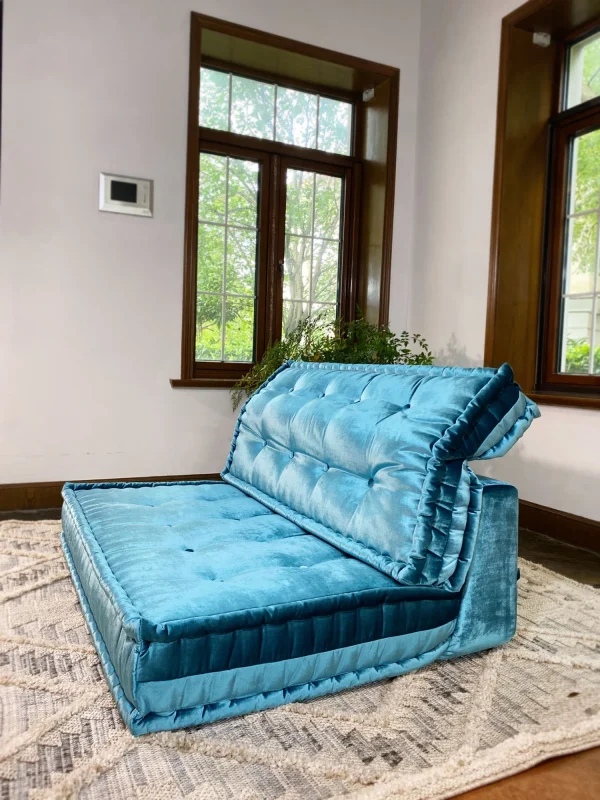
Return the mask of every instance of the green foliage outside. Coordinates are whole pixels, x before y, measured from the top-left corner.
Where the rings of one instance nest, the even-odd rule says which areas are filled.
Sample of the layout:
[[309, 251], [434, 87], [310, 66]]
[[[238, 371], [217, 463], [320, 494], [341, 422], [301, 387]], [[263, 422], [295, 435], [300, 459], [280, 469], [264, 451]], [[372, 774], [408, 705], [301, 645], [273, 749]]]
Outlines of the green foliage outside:
[[[595, 37], [580, 45], [582, 48], [582, 69], [581, 98], [578, 98], [580, 102], [585, 102], [600, 95], [600, 37]], [[574, 49], [576, 50], [577, 44]]]
[[232, 406], [235, 411], [245, 396], [249, 396], [277, 369], [288, 360], [301, 360], [311, 362], [324, 362], [374, 364], [401, 364], [428, 365], [432, 363], [433, 358], [425, 339], [419, 335], [404, 331], [398, 336], [392, 333], [387, 326], [380, 328], [360, 317], [355, 321], [347, 323], [340, 320], [328, 322], [318, 314], [300, 321], [297, 327], [267, 349], [262, 359], [231, 390]]
[[[588, 374], [589, 370], [590, 348], [590, 343], [584, 339], [568, 339], [566, 349], [565, 372], [571, 374]], [[594, 349], [594, 373], [600, 373], [600, 345]]]
[[[203, 153], [200, 158], [197, 301], [195, 354], [197, 361], [253, 361], [255, 317], [255, 285], [259, 184], [258, 163], [248, 160]], [[283, 323], [284, 330], [291, 330], [307, 315], [320, 312], [332, 322], [336, 314], [342, 195], [342, 181], [338, 177], [291, 169], [287, 173], [287, 188]], [[231, 81], [231, 104], [229, 74], [203, 68], [201, 79], [201, 123], [209, 127], [228, 129], [231, 115], [231, 131], [261, 138], [273, 138], [275, 91], [273, 85], [236, 76]], [[276, 139], [305, 147], [316, 147], [318, 106], [319, 148], [333, 152], [348, 152], [351, 123], [349, 104], [329, 99], [306, 93], [279, 87], [277, 93]]]

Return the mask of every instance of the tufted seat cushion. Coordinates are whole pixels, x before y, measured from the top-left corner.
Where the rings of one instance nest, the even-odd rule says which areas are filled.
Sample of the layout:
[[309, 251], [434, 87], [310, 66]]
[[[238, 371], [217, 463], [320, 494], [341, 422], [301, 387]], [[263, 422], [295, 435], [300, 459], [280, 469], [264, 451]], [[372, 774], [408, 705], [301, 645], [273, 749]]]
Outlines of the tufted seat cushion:
[[81, 605], [118, 709], [134, 734], [180, 728], [319, 696], [401, 674], [439, 659], [473, 652], [507, 642], [514, 633], [516, 614], [517, 495], [512, 487], [476, 478], [466, 461], [502, 455], [539, 413], [515, 385], [508, 365], [499, 370], [289, 363], [276, 372], [250, 399], [240, 413], [222, 482], [67, 484], [63, 491], [63, 547]]
[[252, 396], [241, 412], [223, 478], [307, 530], [407, 585], [434, 585], [456, 590], [462, 586], [471, 560], [481, 493], [466, 460], [497, 456], [508, 450], [540, 412], [521, 392], [508, 365], [497, 370], [288, 362]]
[[[131, 683], [125, 685], [129, 700], [143, 709], [145, 692], [174, 688], [191, 677], [292, 659], [381, 639], [437, 628], [453, 621], [458, 613], [459, 595], [435, 589], [417, 589], [400, 586], [388, 576], [347, 555], [276, 514], [230, 485], [210, 482], [197, 484], [125, 485], [68, 485], [65, 490], [64, 541], [78, 571], [84, 578], [93, 570], [99, 580], [87, 582], [87, 599], [97, 610], [93, 614], [122, 632], [122, 640], [130, 643], [127, 659], [139, 645]], [[162, 711], [171, 710], [168, 702], [163, 697]]]

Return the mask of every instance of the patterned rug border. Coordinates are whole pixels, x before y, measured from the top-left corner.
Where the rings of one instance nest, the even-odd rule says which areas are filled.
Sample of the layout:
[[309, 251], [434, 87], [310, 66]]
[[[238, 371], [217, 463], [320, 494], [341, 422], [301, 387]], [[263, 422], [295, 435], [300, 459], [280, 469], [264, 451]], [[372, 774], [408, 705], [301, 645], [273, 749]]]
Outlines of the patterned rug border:
[[[521, 734], [492, 748], [485, 757], [477, 756], [468, 764], [461, 763], [460, 759], [451, 760], [440, 766], [425, 771], [382, 779], [372, 786], [367, 787], [351, 794], [337, 795], [329, 800], [410, 800], [445, 800], [523, 772], [547, 760], [584, 751], [600, 745], [600, 720], [584, 720], [577, 728], [574, 737], [568, 733], [568, 744], [563, 738], [565, 733], [552, 734], [544, 732], [537, 735]], [[496, 762], [509, 755], [516, 757], [521, 750], [524, 757], [512, 765], [504, 767]], [[415, 783], [408, 789], [405, 784], [413, 778]], [[533, 748], [535, 753], [525, 753], [526, 748]], [[484, 770], [495, 770], [484, 775], [479, 774]], [[457, 776], [456, 780], [452, 781], [452, 776]]]
[[[458, 739], [456, 752], [441, 763], [408, 772], [393, 769], [387, 772], [335, 758], [335, 750], [325, 750], [316, 757], [301, 748], [282, 751], [252, 744], [252, 740], [199, 736], [182, 732], [151, 734], [136, 739], [123, 729], [108, 746], [92, 751], [82, 763], [76, 763], [71, 771], [49, 773], [50, 785], [29, 790], [28, 800], [60, 800], [77, 797], [87, 787], [96, 788], [93, 782], [119, 766], [120, 760], [140, 745], [153, 744], [164, 750], [177, 751], [182, 758], [188, 753], [227, 763], [250, 767], [285, 771], [292, 768], [313, 779], [336, 780], [347, 786], [345, 792], [325, 795], [331, 800], [443, 800], [523, 772], [549, 759], [578, 752], [600, 745], [600, 718], [593, 694], [590, 718], [563, 715], [564, 726], [550, 727], [543, 717], [532, 717], [536, 724], [547, 726], [535, 733], [522, 731], [486, 748], [479, 732], [492, 713], [500, 665], [507, 661], [548, 665], [593, 675], [600, 673], [600, 662], [594, 657], [600, 650], [600, 630], [597, 626], [600, 591], [533, 562], [520, 558], [527, 594], [550, 601], [551, 614], [559, 605], [573, 615], [591, 607], [591, 624], [569, 628], [569, 617], [544, 616], [531, 605], [518, 630], [523, 639], [477, 656], [482, 672], [471, 692], [472, 702], [463, 737]], [[60, 521], [0, 520], [0, 538], [30, 543], [31, 549], [16, 550], [7, 548], [6, 555], [36, 559], [33, 563], [8, 567], [0, 576], [10, 582], [20, 573], [34, 572], [33, 577], [25, 577], [23, 585], [0, 592], [0, 609], [15, 600], [21, 605], [28, 593], [47, 589], [68, 576], [50, 570], [59, 557], [34, 551], [47, 544], [55, 544]], [[23, 730], [0, 740], [0, 763], [33, 745], [96, 702], [112, 704], [106, 685], [74, 684], [72, 703]], [[359, 731], [368, 715], [336, 707], [313, 710], [311, 703], [263, 711], [275, 728], [287, 726], [277, 716], [325, 717], [334, 726], [350, 719]], [[92, 647], [80, 641], [51, 641], [38, 636], [24, 636], [8, 628], [0, 634], [0, 643], [93, 655]], [[59, 681], [52, 691], [47, 677], [16, 673], [0, 674], [0, 685], [65, 693]], [[372, 725], [385, 728], [388, 713], [383, 707], [374, 712]], [[264, 794], [247, 786], [242, 790], [244, 800], [262, 800]], [[396, 680], [405, 693], [408, 681], [420, 676], [419, 670]], [[226, 785], [214, 783], [214, 797], [220, 796]], [[36, 577], [36, 569], [48, 568], [47, 577]], [[495, 711], [492, 719], [507, 720]], [[393, 690], [389, 708], [395, 708]], [[17, 794], [26, 787], [16, 783]], [[408, 706], [412, 713], [418, 714], [416, 707]], [[548, 688], [562, 684], [547, 682]]]

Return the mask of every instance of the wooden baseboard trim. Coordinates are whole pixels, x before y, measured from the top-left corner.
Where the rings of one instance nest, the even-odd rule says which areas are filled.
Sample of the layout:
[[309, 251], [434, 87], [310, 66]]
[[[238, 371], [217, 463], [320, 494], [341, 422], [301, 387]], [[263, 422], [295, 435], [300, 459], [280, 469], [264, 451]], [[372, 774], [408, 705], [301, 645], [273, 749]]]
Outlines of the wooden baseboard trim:
[[[59, 509], [62, 505], [61, 491], [65, 481], [53, 482], [0, 484], [0, 512], [25, 511], [52, 509]], [[78, 481], [89, 483], [116, 482], [159, 482], [213, 480], [220, 480], [220, 475], [216, 473], [206, 474], [118, 478]]]
[[595, 552], [600, 554], [600, 522], [536, 504], [525, 500], [519, 500], [519, 526], [530, 531], [543, 534], [568, 544]]

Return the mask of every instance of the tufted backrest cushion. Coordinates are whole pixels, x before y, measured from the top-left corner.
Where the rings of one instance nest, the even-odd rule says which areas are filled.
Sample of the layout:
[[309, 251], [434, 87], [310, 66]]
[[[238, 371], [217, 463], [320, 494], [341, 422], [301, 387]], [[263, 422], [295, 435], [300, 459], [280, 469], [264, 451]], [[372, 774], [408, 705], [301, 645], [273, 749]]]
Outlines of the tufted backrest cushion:
[[403, 583], [441, 585], [456, 589], [464, 579], [474, 541], [473, 520], [478, 511], [476, 480], [465, 460], [503, 455], [540, 412], [520, 391], [507, 364], [498, 370], [287, 362], [249, 399], [240, 414], [223, 478], [286, 517], [347, 552], [366, 561]]

